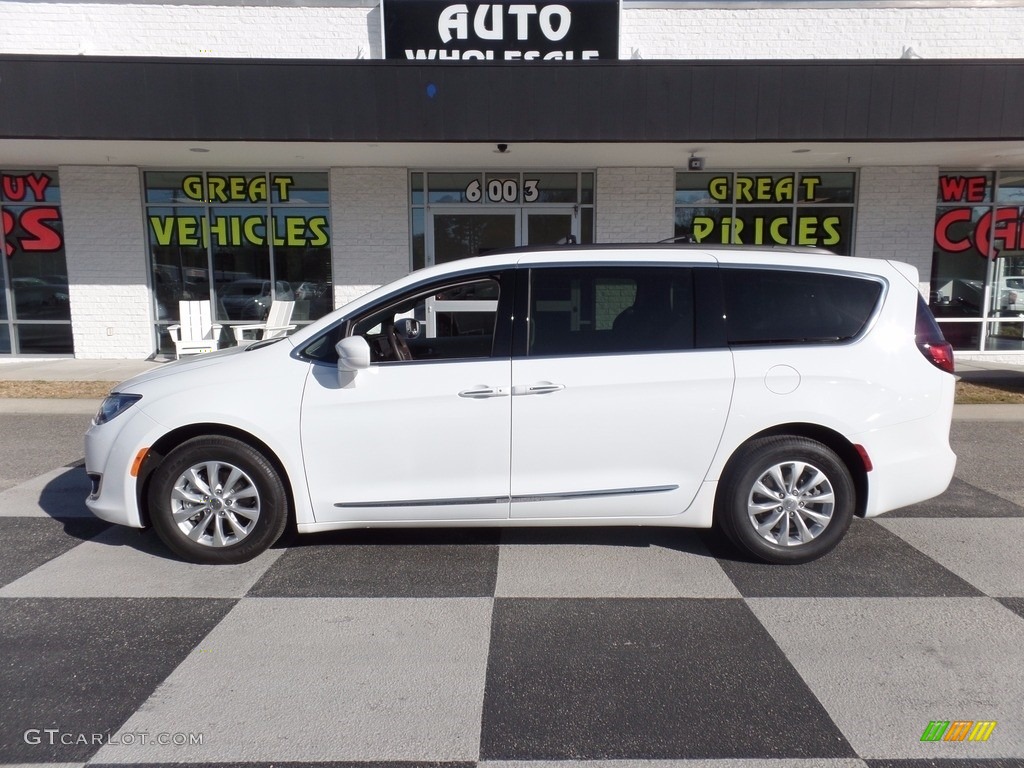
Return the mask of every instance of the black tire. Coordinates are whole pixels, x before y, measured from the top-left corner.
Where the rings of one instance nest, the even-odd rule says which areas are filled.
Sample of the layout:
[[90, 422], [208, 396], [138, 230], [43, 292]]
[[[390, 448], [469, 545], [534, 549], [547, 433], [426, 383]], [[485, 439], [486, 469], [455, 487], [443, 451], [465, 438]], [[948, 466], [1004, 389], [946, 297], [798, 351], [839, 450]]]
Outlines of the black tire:
[[[172, 451], [154, 472], [149, 486], [148, 501], [151, 522], [159, 537], [173, 552], [189, 562], [208, 564], [236, 564], [251, 560], [274, 544], [283, 533], [288, 517], [287, 493], [278, 472], [263, 454], [239, 440], [220, 436], [192, 438]], [[212, 487], [207, 481], [211, 473], [218, 477]]]
[[856, 501], [856, 492], [850, 472], [838, 455], [824, 444], [808, 438], [792, 436], [774, 436], [754, 440], [739, 449], [730, 461], [721, 479], [716, 506], [715, 521], [736, 547], [757, 560], [775, 564], [797, 564], [812, 561], [832, 550], [842, 539], [851, 523]]

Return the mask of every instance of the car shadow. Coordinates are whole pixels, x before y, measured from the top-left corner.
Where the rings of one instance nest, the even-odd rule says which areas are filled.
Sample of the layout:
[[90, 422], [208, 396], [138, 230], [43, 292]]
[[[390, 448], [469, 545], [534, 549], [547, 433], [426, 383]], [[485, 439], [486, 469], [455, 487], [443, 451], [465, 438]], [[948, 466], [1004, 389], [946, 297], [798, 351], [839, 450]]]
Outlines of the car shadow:
[[513, 547], [520, 546], [582, 546], [632, 548], [658, 547], [682, 553], [703, 557], [722, 557], [712, 553], [708, 543], [725, 553], [729, 546], [724, 540], [719, 544], [717, 532], [700, 529], [645, 527], [556, 527], [476, 528], [468, 526], [464, 528], [382, 528], [332, 531], [302, 535], [291, 529], [273, 546], [280, 549], [298, 549], [317, 546], [378, 546], [387, 547], [468, 545]]

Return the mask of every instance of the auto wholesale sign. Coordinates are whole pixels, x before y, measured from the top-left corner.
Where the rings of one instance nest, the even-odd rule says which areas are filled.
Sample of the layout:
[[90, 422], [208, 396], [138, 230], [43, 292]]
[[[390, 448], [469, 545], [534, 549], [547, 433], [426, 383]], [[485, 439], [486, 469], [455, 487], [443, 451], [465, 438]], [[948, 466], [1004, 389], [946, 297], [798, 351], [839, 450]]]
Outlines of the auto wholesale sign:
[[574, 61], [618, 58], [619, 16], [619, 0], [563, 0], [557, 3], [452, 3], [445, 0], [383, 0], [383, 22], [384, 56], [388, 59], [454, 61]]

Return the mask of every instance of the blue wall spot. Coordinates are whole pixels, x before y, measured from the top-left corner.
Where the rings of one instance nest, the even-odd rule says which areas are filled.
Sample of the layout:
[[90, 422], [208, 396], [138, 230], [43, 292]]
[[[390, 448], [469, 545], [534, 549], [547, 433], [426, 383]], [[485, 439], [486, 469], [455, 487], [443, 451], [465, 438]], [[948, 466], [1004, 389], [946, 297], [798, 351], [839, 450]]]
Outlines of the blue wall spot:
[[429, 99], [434, 99], [438, 92], [438, 88], [433, 82], [429, 82], [426, 87], [426, 94]]

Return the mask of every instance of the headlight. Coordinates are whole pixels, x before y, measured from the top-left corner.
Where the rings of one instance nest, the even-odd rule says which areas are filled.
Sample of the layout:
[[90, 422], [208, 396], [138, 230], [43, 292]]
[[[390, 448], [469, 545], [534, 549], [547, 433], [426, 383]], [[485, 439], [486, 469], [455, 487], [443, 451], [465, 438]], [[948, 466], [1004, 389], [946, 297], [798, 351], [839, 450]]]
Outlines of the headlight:
[[101, 425], [111, 420], [141, 399], [142, 395], [134, 394], [112, 393], [104, 399], [96, 415], [93, 420], [93, 425]]

